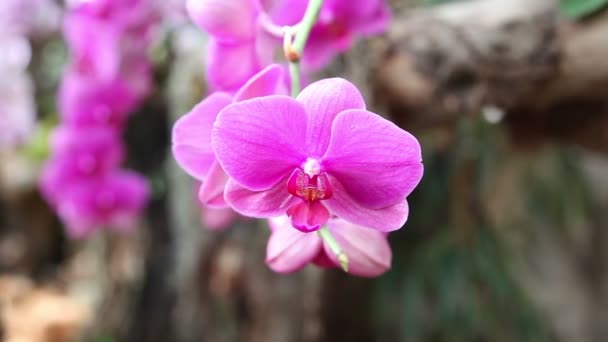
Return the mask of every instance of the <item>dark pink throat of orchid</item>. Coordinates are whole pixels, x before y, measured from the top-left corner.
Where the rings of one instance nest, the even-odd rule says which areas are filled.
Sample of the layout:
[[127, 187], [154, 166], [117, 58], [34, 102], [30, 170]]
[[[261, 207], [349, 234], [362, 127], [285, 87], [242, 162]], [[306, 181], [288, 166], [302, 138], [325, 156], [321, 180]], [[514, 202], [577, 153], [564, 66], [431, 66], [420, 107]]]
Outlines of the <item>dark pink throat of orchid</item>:
[[287, 185], [289, 193], [308, 202], [314, 202], [331, 198], [333, 193], [327, 174], [321, 171], [319, 163], [313, 159], [308, 159], [302, 168], [298, 168], [294, 170], [288, 181]]

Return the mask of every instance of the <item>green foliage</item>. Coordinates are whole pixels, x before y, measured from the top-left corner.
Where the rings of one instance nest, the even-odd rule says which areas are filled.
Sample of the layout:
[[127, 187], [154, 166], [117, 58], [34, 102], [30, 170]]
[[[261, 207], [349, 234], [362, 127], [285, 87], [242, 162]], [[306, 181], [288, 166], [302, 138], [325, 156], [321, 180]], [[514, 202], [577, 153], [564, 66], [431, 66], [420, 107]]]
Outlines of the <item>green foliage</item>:
[[560, 6], [561, 12], [568, 17], [576, 19], [596, 13], [605, 9], [608, 5], [608, 0], [560, 0]]
[[511, 277], [509, 271], [503, 261], [504, 256], [498, 243], [490, 230], [482, 229], [468, 244], [463, 244], [449, 229], [430, 241], [411, 256], [409, 274], [402, 279], [404, 292], [401, 300], [403, 304], [401, 319], [407, 329], [403, 329], [401, 337], [402, 341], [423, 341], [427, 340], [454, 341], [490, 340], [495, 341], [543, 341], [547, 339], [531, 306]]
[[592, 198], [590, 186], [586, 180], [580, 169], [580, 162], [573, 151], [565, 150], [550, 151], [542, 160], [537, 161], [538, 165], [527, 170], [527, 176], [523, 185], [527, 190], [523, 195], [528, 212], [534, 215], [530, 218], [540, 227], [546, 226], [563, 231], [579, 226], [585, 218], [590, 216], [592, 205]]

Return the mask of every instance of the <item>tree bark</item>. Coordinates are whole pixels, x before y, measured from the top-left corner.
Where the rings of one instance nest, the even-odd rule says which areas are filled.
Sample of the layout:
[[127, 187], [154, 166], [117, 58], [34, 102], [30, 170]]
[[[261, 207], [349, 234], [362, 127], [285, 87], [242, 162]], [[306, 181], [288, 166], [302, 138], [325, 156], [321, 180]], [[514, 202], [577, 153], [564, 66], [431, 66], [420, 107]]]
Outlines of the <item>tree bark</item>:
[[603, 41], [608, 32], [608, 15], [602, 14], [581, 22], [572, 22], [560, 17], [556, 1], [548, 0], [533, 1], [519, 0], [509, 1], [491, 0], [487, 1], [470, 1], [414, 11], [397, 18], [388, 35], [376, 43], [381, 49], [369, 76], [375, 101], [386, 108], [389, 115], [402, 125], [415, 130], [424, 128], [449, 125], [463, 114], [475, 115], [489, 109], [496, 109], [518, 142], [529, 146], [552, 139], [575, 143], [594, 150], [608, 152], [608, 101], [604, 90], [608, 84], [608, 49]]

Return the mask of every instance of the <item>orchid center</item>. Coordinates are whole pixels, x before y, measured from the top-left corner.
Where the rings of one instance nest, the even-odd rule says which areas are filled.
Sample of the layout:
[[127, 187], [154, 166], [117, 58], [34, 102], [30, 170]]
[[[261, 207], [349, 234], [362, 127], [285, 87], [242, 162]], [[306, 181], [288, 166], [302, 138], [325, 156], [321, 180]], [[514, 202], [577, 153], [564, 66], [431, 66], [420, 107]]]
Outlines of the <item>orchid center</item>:
[[333, 193], [327, 174], [321, 171], [320, 163], [317, 160], [309, 158], [301, 167], [294, 170], [288, 181], [288, 191], [293, 195], [309, 202], [313, 202], [326, 199], [331, 198]]

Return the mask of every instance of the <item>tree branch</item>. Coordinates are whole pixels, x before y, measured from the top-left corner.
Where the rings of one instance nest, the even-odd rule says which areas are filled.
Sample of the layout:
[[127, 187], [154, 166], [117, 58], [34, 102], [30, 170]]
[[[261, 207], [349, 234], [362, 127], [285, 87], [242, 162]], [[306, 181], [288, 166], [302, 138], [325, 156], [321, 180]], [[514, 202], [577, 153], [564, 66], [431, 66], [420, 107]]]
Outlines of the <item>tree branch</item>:
[[390, 32], [381, 43], [381, 51], [371, 75], [375, 103], [384, 106], [396, 122], [413, 130], [451, 123], [461, 115], [481, 113], [488, 106], [497, 107], [505, 112], [504, 120], [519, 142], [527, 143], [544, 141], [548, 138], [575, 143], [591, 149], [608, 152], [608, 102], [605, 89], [608, 89], [608, 46], [603, 42], [608, 34], [608, 15], [601, 15], [580, 23], [569, 22], [559, 16], [557, 4], [554, 0], [526, 1], [474, 0], [410, 12], [397, 19]]

